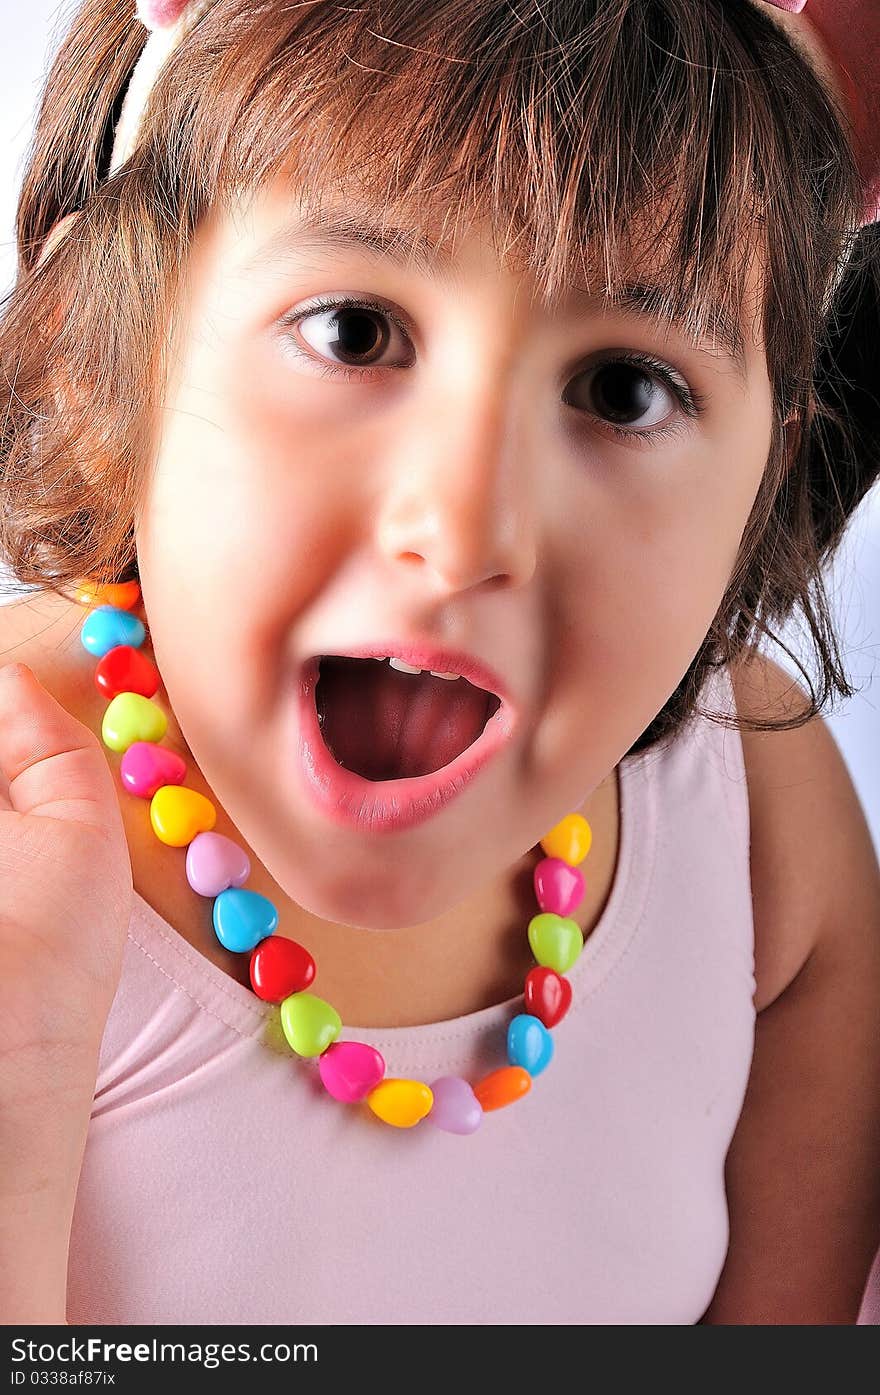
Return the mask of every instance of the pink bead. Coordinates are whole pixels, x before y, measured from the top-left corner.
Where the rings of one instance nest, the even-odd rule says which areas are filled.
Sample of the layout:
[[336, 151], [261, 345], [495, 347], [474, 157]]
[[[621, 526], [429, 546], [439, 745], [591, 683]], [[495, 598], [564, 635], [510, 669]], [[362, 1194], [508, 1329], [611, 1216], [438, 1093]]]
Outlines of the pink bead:
[[122, 758], [120, 769], [121, 781], [128, 792], [150, 800], [162, 785], [178, 785], [182, 783], [187, 771], [186, 762], [174, 751], [151, 742], [134, 742], [127, 749]]
[[433, 1081], [430, 1086], [433, 1097], [432, 1107], [427, 1117], [436, 1126], [446, 1131], [461, 1135], [469, 1135], [477, 1129], [482, 1121], [484, 1111], [469, 1082], [460, 1077], [446, 1076]]
[[535, 894], [542, 911], [551, 912], [567, 918], [579, 904], [584, 894], [584, 877], [579, 868], [559, 858], [545, 857], [535, 867], [533, 877]]
[[145, 27], [151, 30], [170, 28], [178, 19], [187, 6], [190, 0], [137, 0], [137, 16]]
[[385, 1076], [385, 1062], [378, 1050], [367, 1044], [355, 1042], [337, 1042], [332, 1044], [320, 1055], [318, 1063], [321, 1079], [329, 1094], [338, 1100], [348, 1103], [358, 1101], [366, 1097]]
[[186, 873], [189, 884], [198, 894], [207, 897], [216, 897], [229, 888], [241, 888], [251, 873], [250, 859], [244, 849], [225, 836], [209, 831], [198, 833], [189, 844], [186, 859]]

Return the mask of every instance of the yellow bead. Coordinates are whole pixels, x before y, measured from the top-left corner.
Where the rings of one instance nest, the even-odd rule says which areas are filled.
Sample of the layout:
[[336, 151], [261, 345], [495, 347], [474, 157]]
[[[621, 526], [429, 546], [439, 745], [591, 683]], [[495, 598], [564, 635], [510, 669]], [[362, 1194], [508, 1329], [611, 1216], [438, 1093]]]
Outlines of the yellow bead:
[[433, 1094], [429, 1086], [416, 1080], [397, 1078], [384, 1079], [367, 1097], [368, 1104], [377, 1117], [391, 1125], [404, 1128], [412, 1127], [429, 1113], [433, 1104]]
[[151, 700], [137, 693], [126, 692], [117, 694], [107, 706], [102, 723], [102, 739], [107, 747], [117, 752], [124, 752], [136, 741], [155, 743], [161, 740], [167, 729], [167, 716], [160, 706]]
[[541, 839], [541, 846], [549, 857], [559, 858], [572, 865], [576, 865], [582, 861], [590, 851], [592, 840], [592, 832], [589, 823], [579, 814], [568, 814]]
[[170, 846], [181, 847], [187, 846], [199, 833], [210, 831], [216, 823], [216, 809], [212, 802], [200, 793], [182, 786], [166, 785], [158, 789], [151, 800], [150, 817], [153, 829], [160, 841]]

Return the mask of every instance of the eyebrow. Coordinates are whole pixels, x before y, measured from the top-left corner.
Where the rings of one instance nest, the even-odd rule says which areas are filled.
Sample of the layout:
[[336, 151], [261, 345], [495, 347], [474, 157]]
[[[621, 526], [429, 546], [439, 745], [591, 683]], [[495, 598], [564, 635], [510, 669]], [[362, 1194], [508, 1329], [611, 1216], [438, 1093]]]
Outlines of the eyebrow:
[[[432, 240], [423, 229], [393, 225], [362, 212], [348, 213], [342, 209], [306, 208], [295, 223], [282, 225], [245, 264], [244, 270], [250, 272], [270, 269], [304, 252], [321, 258], [358, 250], [377, 261], [388, 261], [402, 269], [415, 269], [423, 278], [435, 280], [450, 289], [461, 289], [463, 278], [452, 253]], [[698, 351], [717, 359], [719, 347], [732, 364], [742, 385], [747, 377], [745, 344], [739, 324], [724, 307], [711, 302], [703, 307], [707, 332], [694, 338], [684, 330], [681, 336]], [[659, 321], [657, 303], [663, 292], [658, 286], [642, 282], [629, 282], [615, 286], [612, 292], [577, 292], [584, 307], [615, 307]]]

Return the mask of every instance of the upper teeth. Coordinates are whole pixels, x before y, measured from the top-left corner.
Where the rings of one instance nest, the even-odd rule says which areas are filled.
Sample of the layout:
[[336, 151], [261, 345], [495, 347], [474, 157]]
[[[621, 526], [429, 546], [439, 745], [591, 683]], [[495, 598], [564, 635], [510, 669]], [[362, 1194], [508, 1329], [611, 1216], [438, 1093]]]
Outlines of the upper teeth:
[[[388, 660], [390, 666], [402, 672], [416, 674], [427, 671], [416, 667], [412, 666], [400, 659], [391, 656]], [[459, 679], [462, 675], [456, 673], [427, 670], [431, 675], [442, 679], [455, 680]]]

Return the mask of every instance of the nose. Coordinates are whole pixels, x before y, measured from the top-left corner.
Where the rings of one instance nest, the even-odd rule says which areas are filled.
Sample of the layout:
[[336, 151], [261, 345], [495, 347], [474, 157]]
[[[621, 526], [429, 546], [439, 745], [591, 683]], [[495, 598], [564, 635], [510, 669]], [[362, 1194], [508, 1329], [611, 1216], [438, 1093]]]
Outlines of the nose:
[[533, 575], [537, 559], [536, 517], [523, 448], [514, 444], [509, 390], [482, 379], [446, 396], [437, 414], [421, 414], [421, 428], [407, 437], [388, 489], [379, 521], [379, 547], [392, 563], [426, 570], [433, 585], [448, 593], [485, 585], [522, 587]]

